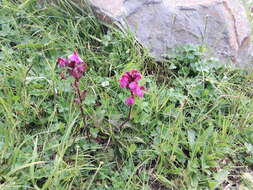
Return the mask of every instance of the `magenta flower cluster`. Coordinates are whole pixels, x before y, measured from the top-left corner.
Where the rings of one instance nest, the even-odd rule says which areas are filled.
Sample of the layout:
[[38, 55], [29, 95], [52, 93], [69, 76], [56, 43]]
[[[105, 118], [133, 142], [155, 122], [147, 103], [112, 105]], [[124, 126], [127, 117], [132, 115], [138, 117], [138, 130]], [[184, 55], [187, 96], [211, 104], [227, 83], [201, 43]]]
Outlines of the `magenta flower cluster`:
[[[83, 76], [87, 69], [87, 64], [79, 57], [77, 52], [76, 51], [71, 55], [67, 57], [69, 58], [63, 58], [61, 57], [57, 59], [57, 62], [60, 67], [64, 67], [67, 68], [67, 71], [69, 75], [75, 78], [75, 83], [74, 81], [73, 85], [78, 95], [78, 99], [80, 103], [83, 98], [85, 98], [81, 95], [84, 94], [86, 95], [86, 90], [85, 93], [82, 93], [79, 88], [79, 79]], [[145, 86], [139, 86], [139, 81], [142, 77], [138, 70], [134, 69], [132, 70], [124, 73], [119, 80], [121, 88], [125, 88], [129, 90], [131, 94], [125, 101], [125, 104], [129, 105], [133, 105], [135, 102], [135, 98], [136, 96], [142, 98], [144, 95]], [[65, 79], [64, 72], [60, 74], [62, 78]]]
[[[66, 79], [65, 74], [66, 71], [71, 76], [75, 79], [72, 84], [73, 89], [76, 95], [75, 102], [79, 106], [83, 120], [83, 124], [86, 125], [87, 117], [82, 106], [85, 98], [87, 94], [87, 90], [81, 90], [80, 87], [80, 78], [83, 76], [87, 69], [87, 64], [79, 57], [77, 52], [76, 51], [71, 55], [67, 57], [69, 58], [62, 58], [62, 57], [57, 59], [57, 63], [60, 67], [64, 68], [64, 70], [61, 74], [61, 79]], [[139, 81], [140, 81], [142, 77], [139, 71], [135, 69], [132, 70], [124, 73], [120, 78], [119, 83], [120, 81], [120, 86], [121, 88], [125, 88], [129, 90], [131, 94], [125, 101], [125, 105], [126, 104], [130, 106], [128, 117], [119, 127], [120, 129], [130, 120], [131, 116], [132, 105], [135, 103], [135, 98], [138, 97], [143, 98], [144, 94], [145, 87], [139, 85]], [[87, 136], [90, 141], [90, 133], [88, 128], [86, 126], [85, 131]]]
[[79, 57], [77, 52], [75, 51], [74, 53], [67, 58], [59, 58], [57, 59], [57, 63], [58, 63], [60, 67], [67, 67], [67, 72], [77, 80], [79, 80], [84, 74], [84, 73], [87, 69], [87, 64]]
[[120, 79], [119, 81], [120, 83], [120, 87], [123, 88], [127, 88], [131, 93], [131, 95], [125, 100], [125, 104], [129, 105], [133, 105], [135, 102], [135, 98], [136, 96], [141, 98], [144, 96], [144, 92], [145, 88], [144, 86], [139, 86], [138, 81], [139, 83], [139, 79], [140, 81], [142, 77], [140, 73], [135, 69], [132, 70], [123, 74]]

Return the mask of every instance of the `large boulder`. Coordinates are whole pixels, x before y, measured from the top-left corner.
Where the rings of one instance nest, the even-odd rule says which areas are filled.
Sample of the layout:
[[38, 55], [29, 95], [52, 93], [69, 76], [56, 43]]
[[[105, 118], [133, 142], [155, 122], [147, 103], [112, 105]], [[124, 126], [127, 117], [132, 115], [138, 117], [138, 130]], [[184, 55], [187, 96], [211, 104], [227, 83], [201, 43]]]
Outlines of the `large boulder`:
[[251, 52], [250, 25], [246, 15], [246, 12], [240, 0], [90, 0], [91, 6], [100, 18], [108, 22], [120, 22], [124, 27], [128, 27], [135, 34], [136, 38], [142, 45], [148, 49], [150, 53], [157, 60], [162, 60], [164, 55], [172, 50], [176, 47], [187, 44], [205, 45], [208, 47], [210, 55], [218, 57], [224, 63], [230, 62], [244, 66], [249, 62]]

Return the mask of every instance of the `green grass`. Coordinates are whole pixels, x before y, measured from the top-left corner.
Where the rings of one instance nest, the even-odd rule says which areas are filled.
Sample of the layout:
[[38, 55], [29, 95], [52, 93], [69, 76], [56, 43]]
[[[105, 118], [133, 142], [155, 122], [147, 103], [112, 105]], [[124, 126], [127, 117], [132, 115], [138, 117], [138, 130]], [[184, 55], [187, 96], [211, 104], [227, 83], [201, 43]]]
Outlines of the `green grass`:
[[[247, 186], [252, 190], [253, 144], [253, 74], [234, 68], [214, 67], [215, 60], [206, 60], [202, 55], [203, 47], [186, 46], [180, 49], [166, 61], [162, 63], [155, 63], [139, 45], [129, 33], [106, 27], [93, 17], [64, 1], [58, 6], [39, 6], [35, 0], [19, 1], [0, 0], [0, 186], [0, 190], [33, 189], [54, 189], [135, 190], [178, 189], [182, 190], [201, 189], [223, 189], [229, 185]], [[88, 88], [88, 95], [83, 106], [85, 113], [92, 118], [87, 125], [92, 135], [92, 141], [88, 141], [83, 132], [83, 124], [78, 107], [73, 103], [74, 95], [71, 86], [72, 79], [61, 80], [59, 76], [60, 70], [56, 64], [57, 57], [70, 55], [76, 49], [90, 67], [81, 82], [81, 89]], [[142, 83], [148, 88], [144, 98], [138, 100], [134, 107], [131, 121], [120, 132], [118, 129], [121, 119], [127, 117], [128, 108], [123, 101], [128, 95], [126, 90], [119, 88], [118, 80], [123, 72], [134, 68], [140, 70], [144, 77]]]

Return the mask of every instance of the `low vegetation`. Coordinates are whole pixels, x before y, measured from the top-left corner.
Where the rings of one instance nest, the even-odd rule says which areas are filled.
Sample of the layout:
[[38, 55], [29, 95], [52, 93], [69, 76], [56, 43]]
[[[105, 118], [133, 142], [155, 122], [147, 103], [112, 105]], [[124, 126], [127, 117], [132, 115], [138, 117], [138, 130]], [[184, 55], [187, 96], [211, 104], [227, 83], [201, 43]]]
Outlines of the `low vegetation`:
[[[6, 190], [25, 189], [60, 189], [128, 190], [162, 190], [221, 189], [244, 188], [253, 189], [253, 177], [252, 173], [253, 155], [253, 73], [242, 70], [220, 65], [216, 59], [204, 57], [205, 48], [188, 45], [180, 48], [173, 54], [169, 54], [164, 62], [156, 63], [136, 41], [131, 34], [103, 25], [93, 16], [66, 1], [62, 1], [59, 5], [40, 5], [34, 0], [20, 1], [0, 0], [0, 189]], [[72, 84], [75, 80], [72, 76], [63, 81], [61, 75], [62, 70], [57, 63], [57, 58], [70, 56], [76, 50], [87, 65], [84, 76], [78, 79], [78, 88], [87, 92], [81, 102], [75, 103], [76, 94]], [[127, 106], [124, 102], [131, 92], [120, 87], [119, 79], [126, 72], [133, 69], [139, 70], [142, 75], [139, 86], [145, 86], [143, 98], [134, 98], [135, 103]], [[129, 113], [129, 106], [132, 106], [131, 117], [122, 125]], [[83, 115], [80, 110], [80, 103], [84, 113]]]

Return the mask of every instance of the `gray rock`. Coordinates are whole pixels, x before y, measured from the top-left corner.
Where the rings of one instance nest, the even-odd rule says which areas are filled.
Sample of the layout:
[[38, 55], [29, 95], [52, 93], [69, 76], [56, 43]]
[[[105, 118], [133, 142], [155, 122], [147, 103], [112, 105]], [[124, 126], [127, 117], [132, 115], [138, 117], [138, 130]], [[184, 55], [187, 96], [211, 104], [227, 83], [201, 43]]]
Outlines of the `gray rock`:
[[251, 52], [250, 25], [243, 6], [239, 0], [90, 0], [91, 5], [99, 17], [107, 22], [119, 22], [125, 27], [129, 27], [131, 31], [135, 34], [136, 38], [144, 47], [148, 49], [150, 53], [157, 60], [162, 60], [164, 55], [180, 45], [190, 44], [201, 45], [206, 45], [209, 50], [209, 55], [216, 56], [223, 62], [231, 62], [242, 66], [248, 63]]

